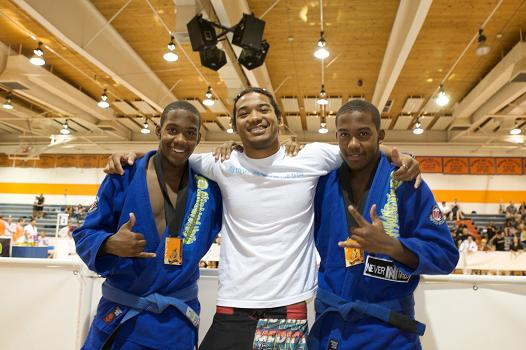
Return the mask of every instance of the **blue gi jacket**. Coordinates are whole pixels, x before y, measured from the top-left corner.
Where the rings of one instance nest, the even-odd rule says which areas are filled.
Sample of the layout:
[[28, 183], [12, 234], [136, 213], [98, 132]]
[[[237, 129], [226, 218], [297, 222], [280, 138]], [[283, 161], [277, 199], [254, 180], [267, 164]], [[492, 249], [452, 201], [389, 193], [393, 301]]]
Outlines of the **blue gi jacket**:
[[[99, 188], [97, 199], [89, 212], [83, 225], [73, 233], [77, 252], [90, 269], [103, 276], [114, 287], [137, 296], [144, 297], [153, 293], [168, 295], [196, 284], [199, 274], [199, 261], [209, 248], [221, 227], [222, 219], [222, 202], [218, 185], [188, 168], [188, 185], [185, 210], [180, 230], [184, 237], [183, 264], [178, 266], [164, 264], [165, 239], [169, 233], [168, 226], [160, 239], [159, 238], [150, 202], [146, 180], [147, 161], [156, 151], [151, 151], [135, 163], [133, 167], [126, 168], [124, 176], [116, 175], [107, 176]], [[111, 302], [103, 297], [100, 301], [95, 318], [89, 332], [84, 348], [89, 349], [99, 349], [112, 332], [118, 327], [117, 338], [152, 348], [173, 349], [193, 349], [196, 344], [197, 331], [190, 321], [174, 307], [168, 307], [162, 313], [142, 312], [119, 326], [121, 320], [130, 308]], [[132, 231], [143, 234], [147, 242], [145, 252], [156, 252], [156, 258], [123, 258], [112, 255], [97, 256], [102, 244], [128, 220], [130, 211], [135, 213], [136, 223]], [[195, 299], [185, 303], [199, 313], [199, 301]]]
[[[365, 253], [364, 263], [346, 267], [344, 249], [338, 246], [338, 241], [344, 241], [348, 238], [350, 222], [347, 217], [347, 210], [340, 181], [341, 169], [333, 171], [319, 180], [315, 198], [315, 242], [321, 258], [319, 273], [319, 296], [316, 301], [317, 317], [331, 305], [326, 304], [331, 296], [347, 302], [354, 301], [367, 306], [373, 304], [382, 306], [412, 318], [414, 317], [412, 294], [418, 284], [420, 274], [448, 274], [455, 268], [459, 255], [444, 219], [428, 186], [423, 181], [419, 188], [415, 190], [412, 182], [398, 182], [392, 177], [395, 169], [382, 154], [364, 206], [360, 213], [370, 222], [370, 207], [376, 203], [378, 215], [383, 222], [386, 233], [395, 237], [418, 257], [418, 266], [414, 270], [384, 255]], [[420, 347], [417, 334], [404, 331], [386, 322], [359, 312], [353, 311], [347, 314], [345, 322], [338, 313], [325, 314], [317, 323], [319, 334], [313, 334], [320, 349], [412, 349]]]

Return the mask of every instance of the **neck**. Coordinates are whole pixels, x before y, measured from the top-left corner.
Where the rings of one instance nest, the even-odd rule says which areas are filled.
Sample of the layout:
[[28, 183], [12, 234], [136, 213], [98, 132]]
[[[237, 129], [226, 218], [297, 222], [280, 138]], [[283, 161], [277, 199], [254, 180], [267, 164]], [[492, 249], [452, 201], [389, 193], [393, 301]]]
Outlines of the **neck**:
[[[159, 149], [157, 153], [161, 158], [161, 164], [165, 182], [172, 190], [177, 191], [179, 187], [180, 181], [183, 176], [187, 162], [180, 165], [174, 165], [169, 162], [162, 154]], [[153, 161], [152, 164], [153, 166]]]
[[245, 154], [250, 158], [255, 159], [261, 159], [266, 158], [275, 154], [279, 151], [280, 146], [279, 141], [277, 138], [271, 145], [267, 147], [262, 149], [258, 149], [250, 147], [243, 145]]

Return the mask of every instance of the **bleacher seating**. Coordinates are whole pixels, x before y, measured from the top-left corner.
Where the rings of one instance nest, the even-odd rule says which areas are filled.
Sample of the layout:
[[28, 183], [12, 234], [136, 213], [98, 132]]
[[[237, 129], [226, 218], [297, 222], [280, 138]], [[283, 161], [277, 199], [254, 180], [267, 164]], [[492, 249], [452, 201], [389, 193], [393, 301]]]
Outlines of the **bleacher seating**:
[[[39, 232], [45, 231], [47, 236], [54, 236], [57, 222], [57, 214], [63, 212], [64, 208], [64, 205], [50, 205], [44, 204], [44, 217], [37, 219], [37, 228]], [[6, 221], [10, 214], [11, 215], [15, 224], [21, 216], [26, 219], [26, 224], [28, 224], [33, 214], [33, 204], [22, 204], [0, 203], [0, 213]], [[70, 217], [70, 222], [77, 222], [77, 220]]]
[[[485, 229], [491, 222], [497, 228], [503, 228], [504, 224], [506, 218], [504, 214], [464, 214], [464, 220], [470, 220], [476, 228], [478, 230]], [[447, 220], [447, 224], [450, 230], [455, 229], [456, 225], [455, 226], [455, 221]]]

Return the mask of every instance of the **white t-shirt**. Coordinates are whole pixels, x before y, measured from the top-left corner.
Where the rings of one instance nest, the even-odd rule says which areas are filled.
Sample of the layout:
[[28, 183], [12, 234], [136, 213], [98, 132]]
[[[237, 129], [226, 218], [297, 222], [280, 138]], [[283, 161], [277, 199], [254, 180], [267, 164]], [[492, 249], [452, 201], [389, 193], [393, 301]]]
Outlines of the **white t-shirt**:
[[24, 226], [24, 233], [25, 233], [30, 237], [35, 237], [39, 234], [38, 233], [36, 225], [34, 228], [31, 224], [26, 224], [28, 225]]
[[313, 233], [314, 215], [313, 200], [318, 178], [339, 167], [342, 163], [338, 146], [319, 143], [308, 144], [296, 157], [286, 157], [283, 148], [272, 156], [262, 159], [250, 159], [243, 153], [233, 152], [228, 160], [217, 163], [211, 153], [191, 155], [190, 164], [198, 172], [217, 182], [223, 196], [223, 218], [221, 250], [219, 273], [218, 305], [246, 308], [268, 308], [293, 304], [313, 297], [317, 284], [317, 273]]

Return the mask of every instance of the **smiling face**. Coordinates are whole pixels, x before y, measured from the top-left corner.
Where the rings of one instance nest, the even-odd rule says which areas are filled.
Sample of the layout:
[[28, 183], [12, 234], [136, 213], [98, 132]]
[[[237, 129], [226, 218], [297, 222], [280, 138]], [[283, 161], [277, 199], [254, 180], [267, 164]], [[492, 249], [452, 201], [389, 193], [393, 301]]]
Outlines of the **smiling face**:
[[183, 109], [175, 109], [168, 112], [163, 124], [156, 129], [156, 133], [160, 140], [158, 152], [159, 151], [170, 165], [178, 167], [185, 164], [199, 142], [200, 138], [199, 131], [199, 120], [198, 116], [191, 112]]
[[239, 135], [248, 156], [260, 158], [269, 156], [275, 153], [279, 148], [278, 132], [279, 128], [279, 123], [276, 114], [269, 98], [262, 94], [255, 92], [251, 92], [242, 96], [237, 102], [234, 107], [236, 110], [236, 118], [235, 123], [236, 131]]
[[370, 166], [375, 166], [375, 161], [379, 155], [379, 142], [384, 139], [385, 131], [377, 129], [370, 113], [357, 110], [353, 110], [337, 116], [337, 131], [336, 135], [343, 158], [351, 170], [362, 170]]

